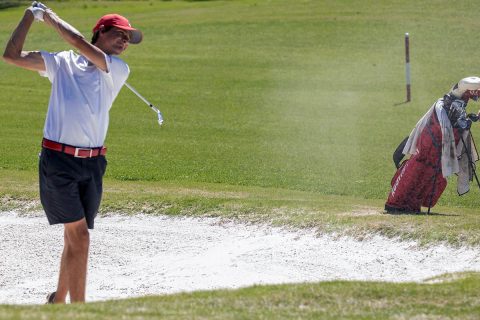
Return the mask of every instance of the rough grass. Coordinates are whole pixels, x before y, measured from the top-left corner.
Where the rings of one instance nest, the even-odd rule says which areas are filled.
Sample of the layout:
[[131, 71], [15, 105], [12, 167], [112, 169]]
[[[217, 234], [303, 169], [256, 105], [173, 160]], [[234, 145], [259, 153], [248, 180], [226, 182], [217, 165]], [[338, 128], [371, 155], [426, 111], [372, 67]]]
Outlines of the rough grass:
[[[118, 181], [106, 178], [104, 196], [100, 214], [118, 213], [123, 214], [134, 214], [138, 213], [172, 215], [208, 216], [251, 223], [258, 223], [297, 228], [309, 228], [315, 230], [318, 234], [329, 233], [352, 236], [360, 240], [376, 234], [401, 240], [416, 240], [422, 245], [445, 243], [455, 246], [480, 246], [480, 217], [477, 210], [441, 206], [432, 211], [430, 215], [392, 215], [384, 214], [382, 201], [343, 196], [325, 195], [310, 192], [273, 188], [243, 187], [220, 184], [192, 183], [187, 184], [131, 181]], [[0, 179], [0, 211], [13, 210], [24, 212], [42, 210], [36, 195], [38, 186], [30, 181], [29, 172], [17, 172], [11, 171], [7, 178]]]

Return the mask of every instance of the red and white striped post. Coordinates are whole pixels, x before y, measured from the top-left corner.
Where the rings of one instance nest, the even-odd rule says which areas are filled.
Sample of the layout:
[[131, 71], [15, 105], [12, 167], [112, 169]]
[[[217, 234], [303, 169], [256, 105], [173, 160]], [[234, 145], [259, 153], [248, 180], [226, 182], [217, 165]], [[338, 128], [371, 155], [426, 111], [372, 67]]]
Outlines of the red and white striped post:
[[409, 33], [405, 33], [405, 48], [406, 76], [406, 91], [407, 97], [406, 101], [408, 102], [411, 101], [411, 91], [410, 84], [411, 86], [410, 77], [410, 68], [409, 41]]

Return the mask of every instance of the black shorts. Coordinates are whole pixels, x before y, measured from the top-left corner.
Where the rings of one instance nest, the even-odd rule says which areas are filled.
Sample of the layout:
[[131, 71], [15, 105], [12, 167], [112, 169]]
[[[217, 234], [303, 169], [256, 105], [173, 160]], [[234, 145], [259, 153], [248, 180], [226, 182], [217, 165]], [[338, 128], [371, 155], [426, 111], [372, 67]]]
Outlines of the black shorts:
[[94, 219], [96, 216], [100, 205], [102, 194], [102, 181], [106, 168], [107, 162], [104, 156], [99, 156], [91, 158], [79, 158], [60, 152], [42, 148], [39, 163], [39, 175], [40, 199], [48, 220], [50, 224], [68, 223], [77, 221], [85, 218], [89, 229], [93, 229], [94, 225]]

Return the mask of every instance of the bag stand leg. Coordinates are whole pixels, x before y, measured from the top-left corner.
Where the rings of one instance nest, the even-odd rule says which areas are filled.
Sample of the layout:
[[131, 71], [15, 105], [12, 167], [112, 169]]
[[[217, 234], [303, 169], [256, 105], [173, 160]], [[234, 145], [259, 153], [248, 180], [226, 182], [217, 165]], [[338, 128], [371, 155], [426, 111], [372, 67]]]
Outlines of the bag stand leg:
[[[467, 146], [463, 138], [463, 134], [461, 137], [461, 138], [463, 145], [466, 151], [467, 156], [469, 163], [470, 168], [471, 168], [479, 188], [480, 190], [480, 183], [478, 177], [476, 173], [475, 164], [472, 159], [470, 150]], [[471, 136], [471, 131], [470, 134]], [[473, 136], [472, 137], [473, 139]]]

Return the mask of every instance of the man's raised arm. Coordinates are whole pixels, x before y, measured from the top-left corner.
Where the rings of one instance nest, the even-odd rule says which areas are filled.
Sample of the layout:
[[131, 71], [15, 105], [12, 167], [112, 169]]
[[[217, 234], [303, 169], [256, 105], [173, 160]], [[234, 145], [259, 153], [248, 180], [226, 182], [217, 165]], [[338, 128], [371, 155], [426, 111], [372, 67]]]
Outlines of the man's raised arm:
[[27, 34], [35, 18], [35, 15], [41, 15], [43, 10], [37, 8], [29, 7], [25, 12], [17, 27], [12, 34], [8, 42], [3, 55], [3, 59], [8, 63], [30, 70], [37, 71], [45, 71], [45, 64], [40, 52], [34, 51], [23, 51], [23, 48]]
[[46, 24], [52, 26], [64, 40], [80, 51], [88, 60], [94, 64], [100, 69], [107, 72], [106, 56], [103, 51], [87, 41], [83, 35], [79, 31], [56, 15], [50, 8], [46, 8], [43, 18]]

